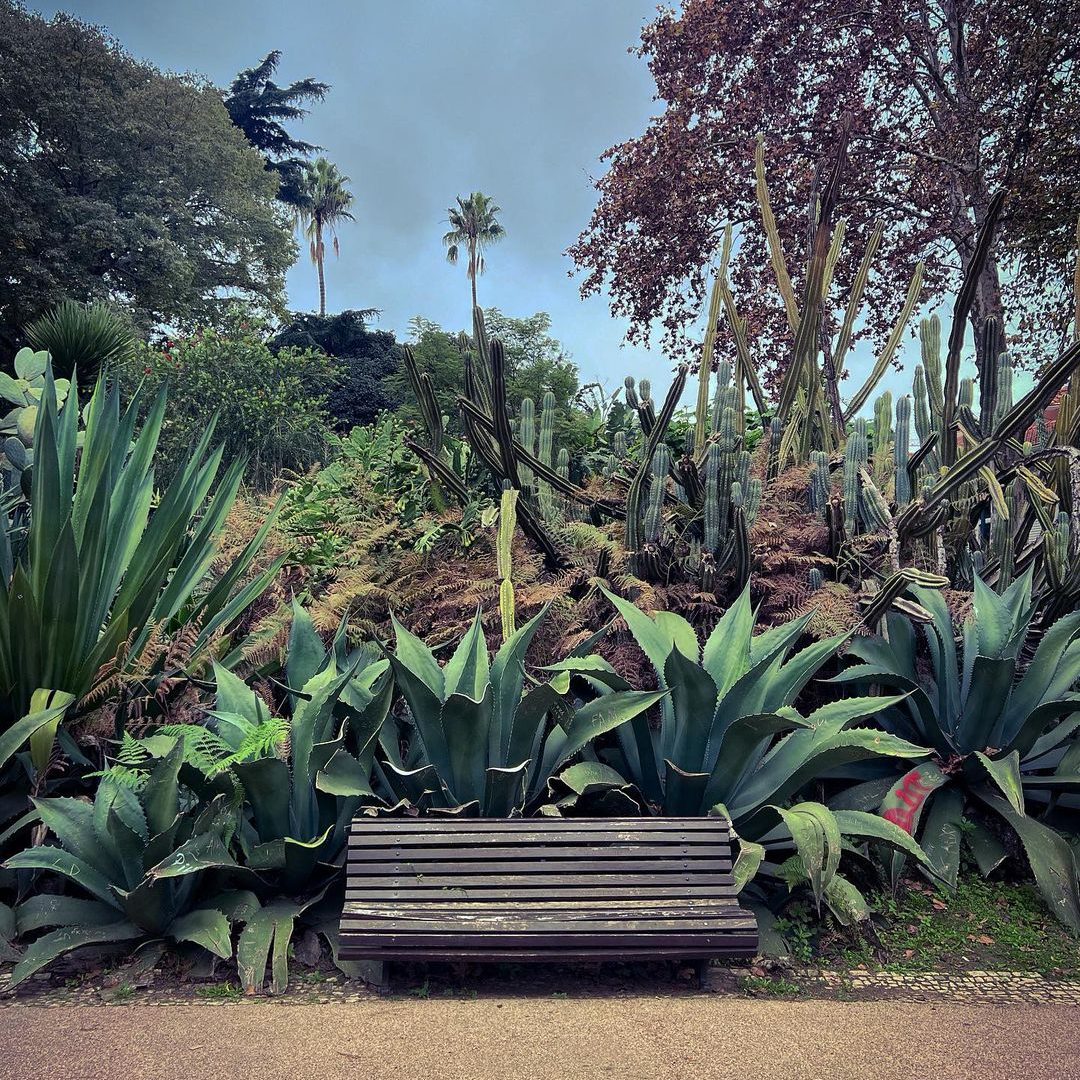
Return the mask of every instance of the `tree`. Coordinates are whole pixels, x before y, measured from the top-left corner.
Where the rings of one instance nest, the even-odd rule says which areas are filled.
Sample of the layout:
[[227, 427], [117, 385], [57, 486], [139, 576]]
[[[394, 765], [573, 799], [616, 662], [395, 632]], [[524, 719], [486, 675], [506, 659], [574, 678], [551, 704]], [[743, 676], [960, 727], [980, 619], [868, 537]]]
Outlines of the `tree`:
[[457, 205], [448, 209], [448, 220], [451, 228], [443, 237], [447, 260], [452, 266], [457, 264], [462, 248], [467, 256], [467, 275], [471, 284], [472, 308], [477, 306], [476, 277], [485, 270], [484, 250], [487, 245], [497, 242], [505, 235], [505, 230], [496, 217], [502, 210], [490, 197], [474, 191], [466, 200], [458, 196], [456, 200]]
[[112, 301], [126, 308], [142, 331], [162, 322], [183, 326], [217, 321], [229, 299], [242, 298], [268, 311], [283, 307], [285, 271], [295, 258], [295, 245], [274, 196], [276, 185], [259, 156], [232, 125], [215, 89], [191, 78], [164, 75], [150, 65], [135, 61], [100, 31], [61, 13], [48, 22], [4, 0], [0, 0], [0, 344], [7, 353], [20, 339], [22, 328], [64, 299]]
[[374, 309], [344, 311], [335, 315], [298, 314], [272, 341], [271, 348], [276, 351], [283, 348], [317, 350], [341, 361], [341, 375], [326, 404], [338, 430], [347, 431], [357, 425], [371, 423], [381, 411], [396, 408], [402, 400], [390, 381], [401, 370], [401, 350], [392, 332], [372, 330], [367, 327], [368, 320], [380, 314]]
[[264, 155], [266, 167], [277, 175], [280, 181], [278, 199], [295, 208], [298, 204], [306, 157], [322, 148], [313, 144], [293, 138], [285, 128], [284, 121], [300, 121], [310, 112], [304, 105], [323, 100], [330, 88], [328, 84], [309, 78], [300, 79], [284, 87], [277, 85], [272, 78], [281, 60], [281, 50], [273, 50], [255, 67], [243, 70], [235, 78], [224, 96], [224, 104], [233, 122], [243, 133], [250, 144]]
[[[646, 341], [652, 320], [662, 320], [666, 344], [685, 349], [685, 329], [704, 304], [706, 265], [715, 255], [725, 223], [757, 221], [753, 160], [758, 132], [764, 133], [769, 188], [789, 265], [805, 264], [808, 209], [817, 166], [827, 154], [843, 114], [851, 113], [850, 164], [844, 176], [839, 215], [847, 220], [846, 242], [835, 278], [842, 291], [850, 288], [861, 254], [879, 218], [885, 229], [868, 292], [872, 314], [863, 330], [879, 342], [897, 310], [917, 259], [927, 259], [923, 297], [928, 302], [955, 288], [973, 253], [975, 230], [997, 188], [1010, 192], [970, 317], [977, 330], [990, 315], [1005, 315], [1014, 345], [1056, 345], [1067, 325], [1068, 261], [1080, 192], [1080, 82], [1074, 70], [1080, 46], [1080, 0], [1048, 5], [1031, 0], [996, 5], [987, 0], [899, 0], [890, 4], [852, 5], [841, 0], [685, 1], [680, 14], [666, 9], [644, 30], [641, 47], [666, 107], [643, 134], [605, 152], [611, 168], [598, 182], [599, 200], [588, 227], [571, 250], [588, 295], [610, 280], [613, 311], [631, 319], [630, 338]], [[741, 228], [741, 246], [733, 275], [739, 307], [767, 357], [785, 356], [792, 345], [760, 231]]]
[[355, 198], [346, 188], [351, 179], [339, 172], [336, 166], [322, 156], [307, 165], [302, 179], [297, 206], [297, 216], [310, 243], [310, 259], [317, 266], [320, 304], [319, 315], [326, 315], [326, 295], [324, 269], [325, 251], [324, 236], [331, 235], [335, 255], [339, 255], [339, 244], [336, 229], [341, 220], [354, 220], [350, 210]]

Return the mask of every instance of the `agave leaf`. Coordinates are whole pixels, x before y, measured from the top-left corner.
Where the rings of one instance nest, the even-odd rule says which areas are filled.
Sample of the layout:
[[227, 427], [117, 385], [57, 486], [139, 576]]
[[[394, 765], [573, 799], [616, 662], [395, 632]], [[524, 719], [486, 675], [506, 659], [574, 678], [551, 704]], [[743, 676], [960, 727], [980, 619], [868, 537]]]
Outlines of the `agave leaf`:
[[981, 752], [976, 752], [975, 757], [983, 766], [992, 781], [1008, 800], [1018, 815], [1025, 814], [1023, 788], [1020, 776], [1020, 755], [1015, 751], [1005, 757], [993, 760]]
[[292, 601], [292, 619], [286, 655], [285, 675], [289, 686], [295, 690], [302, 688], [315, 677], [326, 661], [326, 648], [313, 623], [309, 614], [294, 597]]
[[858, 888], [842, 875], [836, 873], [829, 881], [823, 892], [823, 898], [830, 911], [841, 925], [848, 926], [866, 921], [870, 915], [870, 908]]
[[792, 836], [819, 910], [824, 891], [838, 870], [842, 846], [840, 828], [833, 814], [823, 804], [812, 802], [801, 802], [788, 809], [778, 806], [772, 807], [781, 817]]
[[20, 936], [45, 927], [68, 926], [100, 926], [116, 924], [119, 916], [115, 905], [93, 900], [41, 893], [29, 897], [15, 908], [16, 925]]
[[1047, 826], [1017, 811], [1011, 801], [977, 788], [973, 791], [985, 804], [1001, 816], [1019, 837], [1027, 855], [1038, 886], [1049, 908], [1060, 921], [1074, 931], [1080, 932], [1080, 889], [1078, 885], [1078, 869], [1072, 848], [1063, 837]]
[[933, 868], [935, 877], [950, 889], [955, 888], [960, 868], [961, 843], [965, 801], [963, 794], [953, 786], [946, 786], [933, 798], [922, 833], [922, 847]]
[[361, 766], [360, 762], [343, 748], [339, 748], [315, 777], [315, 786], [318, 790], [340, 797], [360, 796], [375, 797], [370, 785], [370, 773]]
[[718, 694], [722, 696], [750, 668], [750, 651], [754, 620], [754, 615], [750, 600], [748, 584], [717, 623], [703, 647], [702, 664], [717, 686]]
[[1000, 841], [984, 824], [969, 821], [966, 835], [966, 839], [982, 875], [987, 878], [1007, 857], [1007, 852]]
[[446, 702], [455, 694], [477, 701], [483, 697], [489, 684], [489, 663], [487, 649], [479, 607], [470, 626], [443, 670], [444, 687], [442, 699]]
[[268, 960], [273, 949], [271, 968], [271, 993], [278, 994], [284, 992], [288, 984], [287, 958], [296, 919], [315, 898], [308, 902], [298, 903], [283, 899], [275, 900], [250, 915], [240, 936], [237, 949], [237, 963], [240, 980], [246, 993], [253, 994], [262, 989]]
[[233, 954], [229, 923], [224, 914], [215, 908], [194, 909], [172, 921], [166, 932], [169, 937], [177, 941], [190, 941], [203, 947], [223, 959], [230, 959]]
[[482, 698], [477, 700], [456, 692], [449, 695], [442, 709], [442, 727], [447, 741], [450, 757], [450, 772], [441, 777], [457, 801], [463, 803], [483, 798], [487, 782], [489, 731], [491, 723], [492, 695], [490, 684], [485, 682]]
[[164, 833], [177, 818], [179, 813], [179, 786], [178, 779], [184, 753], [182, 740], [177, 740], [172, 749], [154, 768], [149, 777], [142, 799], [150, 835]]
[[233, 766], [233, 770], [239, 781], [251, 806], [257, 831], [262, 839], [281, 838], [288, 834], [291, 828], [289, 815], [291, 778], [288, 765], [280, 759], [267, 757], [239, 763]]
[[554, 774], [557, 769], [596, 738], [644, 712], [667, 696], [664, 692], [615, 691], [590, 701], [575, 712], [566, 732], [566, 738], [554, 761], [543, 765], [544, 779]]
[[48, 798], [32, 800], [42, 821], [61, 843], [66, 850], [110, 880], [119, 878], [122, 872], [115, 847], [107, 837], [100, 837], [94, 827], [94, 812], [90, 803], [73, 798]]
[[237, 866], [219, 835], [209, 832], [194, 837], [179, 847], [165, 859], [150, 868], [147, 872], [147, 882], [152, 883], [158, 880], [182, 877], [208, 869], [231, 868]]
[[664, 732], [661, 752], [684, 770], [699, 770], [704, 759], [716, 712], [718, 692], [717, 686], [709, 672], [677, 648], [672, 649], [664, 667], [664, 681], [671, 689], [672, 710], [674, 722]]
[[110, 944], [137, 939], [145, 935], [143, 930], [128, 921], [119, 921], [104, 925], [66, 926], [43, 935], [28, 946], [22, 958], [12, 971], [9, 986], [13, 988], [63, 954], [85, 945], [106, 943]]
[[913, 856], [922, 865], [929, 866], [930, 862], [926, 853], [910, 834], [892, 822], [875, 814], [852, 810], [835, 810], [833, 813], [841, 832], [845, 837], [884, 843], [898, 852]]
[[97, 869], [68, 852], [52, 846], [39, 846], [27, 849], [14, 855], [5, 862], [4, 866], [10, 869], [38, 869], [50, 871], [64, 876], [106, 903], [118, 907], [111, 890], [111, 883]]

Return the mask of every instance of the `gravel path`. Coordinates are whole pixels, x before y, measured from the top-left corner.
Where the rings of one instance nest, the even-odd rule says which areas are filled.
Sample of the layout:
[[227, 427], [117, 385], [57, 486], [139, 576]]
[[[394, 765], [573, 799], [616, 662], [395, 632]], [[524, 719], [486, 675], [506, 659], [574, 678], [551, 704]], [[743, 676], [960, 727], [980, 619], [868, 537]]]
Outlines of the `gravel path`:
[[588, 1077], [670, 1080], [873, 1080], [899, 1078], [946, 1080], [1080, 1080], [1080, 1009], [1073, 1006], [984, 1006], [892, 1002], [759, 1001], [697, 996], [578, 999], [371, 1000], [329, 1005], [246, 1003], [219, 1006], [27, 1007], [0, 1011], [0, 1074], [7, 1080], [189, 1080], [196, 1078], [371, 1080], [571, 1080]]

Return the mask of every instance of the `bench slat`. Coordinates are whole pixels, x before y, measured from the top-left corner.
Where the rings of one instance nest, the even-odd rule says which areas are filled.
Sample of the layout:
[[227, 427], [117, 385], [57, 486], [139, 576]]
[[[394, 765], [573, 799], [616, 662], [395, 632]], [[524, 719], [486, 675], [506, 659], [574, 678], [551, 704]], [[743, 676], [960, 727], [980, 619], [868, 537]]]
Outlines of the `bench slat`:
[[[346, 891], [346, 901], [370, 901], [387, 902], [403, 900], [437, 903], [452, 899], [456, 902], [490, 902], [496, 900], [515, 903], [521, 900], [543, 900], [552, 898], [552, 889], [544, 887], [520, 887], [509, 889], [495, 886], [487, 887], [421, 889], [404, 886], [393, 890], [350, 887]], [[611, 905], [624, 903], [629, 899], [674, 899], [689, 897], [704, 899], [717, 898], [735, 898], [735, 885], [729, 881], [722, 885], [698, 886], [642, 886], [620, 890], [618, 897], [613, 899], [611, 886], [585, 887], [558, 890], [559, 902], [580, 899], [604, 899]]]
[[621, 833], [611, 836], [600, 837], [596, 833], [557, 835], [542, 833], [458, 834], [445, 838], [412, 833], [403, 837], [354, 835], [349, 837], [348, 850], [352, 852], [370, 852], [372, 857], [386, 857], [388, 850], [407, 850], [411, 855], [430, 851], [487, 850], [525, 849], [540, 852], [552, 850], [567, 851], [620, 849], [660, 855], [681, 847], [694, 852], [719, 847], [729, 850], [729, 841], [722, 835], [710, 833]]
[[388, 845], [380, 847], [351, 847], [347, 858], [350, 863], [374, 863], [407, 859], [412, 862], [428, 859], [444, 862], [455, 859], [605, 859], [609, 854], [618, 859], [705, 859], [718, 855], [726, 858], [732, 853], [730, 844], [713, 841], [658, 843], [599, 843], [593, 840], [588, 843], [519, 843], [515, 845], [505, 842], [476, 845], [442, 845], [432, 848], [430, 839], [427, 847], [411, 847], [407, 845]]
[[[460, 874], [467, 880], [478, 874], [512, 874], [518, 876], [529, 874], [560, 877], [569, 872], [579, 875], [599, 873], [632, 873], [656, 867], [656, 859], [622, 859], [614, 857], [603, 859], [548, 859], [541, 863], [530, 862], [525, 859], [508, 861], [479, 859], [441, 862], [404, 860], [392, 862], [349, 861], [349, 874], [360, 877], [373, 876], [427, 876], [445, 874]], [[715, 873], [732, 869], [730, 859], [715, 857], [702, 859], [672, 858], [665, 861], [665, 869], [673, 875], [684, 875], [688, 873]]]

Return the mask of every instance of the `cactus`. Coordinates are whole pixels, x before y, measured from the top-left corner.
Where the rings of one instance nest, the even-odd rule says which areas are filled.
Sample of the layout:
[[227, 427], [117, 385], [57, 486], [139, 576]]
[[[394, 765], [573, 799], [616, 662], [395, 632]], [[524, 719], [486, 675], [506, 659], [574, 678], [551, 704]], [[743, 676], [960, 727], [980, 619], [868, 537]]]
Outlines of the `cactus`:
[[[517, 435], [518, 442], [531, 454], [536, 455], [536, 432], [535, 405], [532, 397], [524, 397], [521, 403]], [[535, 479], [532, 469], [522, 461], [519, 465], [520, 476], [523, 487], [530, 489], [535, 488]]]
[[939, 318], [935, 315], [920, 323], [920, 338], [922, 365], [925, 372], [928, 395], [928, 405], [933, 430], [940, 431], [943, 417], [943, 395], [941, 349], [941, 327]]
[[704, 548], [714, 555], [720, 550], [721, 542], [720, 480], [722, 451], [719, 445], [714, 443], [708, 447], [705, 470], [704, 533]]
[[810, 509], [823, 515], [829, 499], [829, 478], [828, 455], [822, 451], [812, 451], [810, 457], [811, 469], [808, 487], [808, 500]]
[[809, 588], [812, 592], [820, 590], [823, 586], [824, 582], [822, 571], [818, 568], [812, 568], [808, 574], [808, 584]]
[[501, 497], [496, 547], [497, 571], [500, 578], [499, 607], [504, 641], [512, 637], [516, 629], [514, 591], [512, 581], [512, 545], [516, 524], [516, 508], [518, 493], [514, 488], [504, 488]]
[[628, 442], [627, 433], [623, 430], [617, 430], [614, 435], [612, 444], [614, 455], [621, 460], [626, 458], [628, 454]]
[[659, 543], [661, 538], [662, 516], [666, 479], [670, 468], [670, 453], [666, 444], [660, 443], [655, 452], [651, 468], [651, 480], [644, 512], [643, 533], [645, 540], [654, 543]]
[[886, 390], [876, 399], [874, 409], [875, 415], [873, 437], [873, 472], [876, 479], [883, 483], [891, 471], [893, 433], [892, 428], [892, 393]]
[[1013, 366], [1010, 354], [1002, 351], [997, 362], [997, 393], [993, 418], [993, 426], [995, 430], [1013, 407]]
[[894, 446], [895, 477], [894, 482], [895, 499], [898, 506], [903, 507], [911, 501], [912, 493], [911, 479], [908, 470], [911, 411], [911, 396], [904, 395], [896, 401], [896, 424]]

